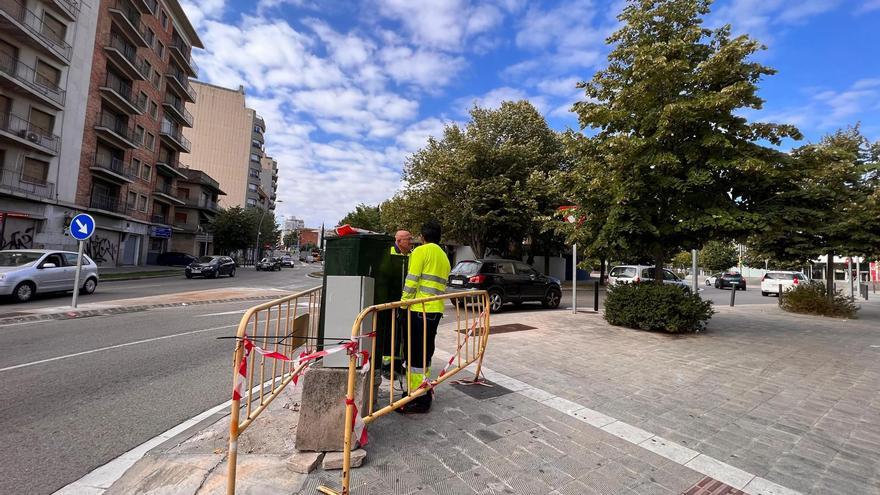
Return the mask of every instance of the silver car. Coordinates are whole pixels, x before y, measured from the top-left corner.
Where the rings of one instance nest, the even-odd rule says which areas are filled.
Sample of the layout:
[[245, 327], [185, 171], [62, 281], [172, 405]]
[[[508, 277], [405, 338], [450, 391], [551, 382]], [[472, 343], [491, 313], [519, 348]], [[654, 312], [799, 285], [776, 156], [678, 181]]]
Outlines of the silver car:
[[[2, 250], [0, 254], [0, 295], [11, 295], [17, 302], [27, 302], [37, 293], [60, 292], [73, 290], [76, 269], [77, 253], [68, 251], [48, 250]], [[88, 256], [83, 255], [79, 289], [81, 294], [90, 294], [94, 292], [99, 280], [97, 265]]]

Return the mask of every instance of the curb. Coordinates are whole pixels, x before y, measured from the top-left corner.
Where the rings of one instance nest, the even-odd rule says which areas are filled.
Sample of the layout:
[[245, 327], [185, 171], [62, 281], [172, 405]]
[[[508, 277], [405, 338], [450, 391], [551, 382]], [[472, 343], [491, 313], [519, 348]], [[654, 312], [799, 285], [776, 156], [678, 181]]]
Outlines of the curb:
[[199, 301], [155, 304], [122, 307], [121, 306], [92, 310], [73, 310], [64, 312], [0, 318], [0, 326], [19, 323], [54, 320], [66, 320], [99, 316], [139, 312], [159, 308], [167, 308], [233, 302], [241, 302], [277, 299], [279, 295], [256, 296]]
[[183, 275], [183, 270], [182, 272], [171, 274], [143, 275], [129, 277], [113, 278], [108, 279], [106, 278], [101, 278], [100, 283], [109, 283], [113, 282], [126, 281], [146, 279], [167, 278], [171, 277], [175, 277]]
[[323, 278], [323, 271], [318, 271], [320, 272], [312, 272], [307, 274], [307, 277], [319, 279]]

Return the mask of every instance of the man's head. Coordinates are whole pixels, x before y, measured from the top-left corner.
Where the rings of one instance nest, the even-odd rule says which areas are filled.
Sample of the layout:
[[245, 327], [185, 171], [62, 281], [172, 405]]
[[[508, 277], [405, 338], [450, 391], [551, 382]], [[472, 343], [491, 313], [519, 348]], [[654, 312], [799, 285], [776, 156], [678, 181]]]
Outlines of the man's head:
[[395, 242], [398, 248], [402, 253], [407, 254], [412, 250], [412, 235], [409, 231], [403, 230], [398, 230], [395, 235]]
[[439, 223], [433, 220], [431, 220], [423, 224], [421, 228], [421, 237], [425, 243], [439, 243], [441, 239], [441, 227]]

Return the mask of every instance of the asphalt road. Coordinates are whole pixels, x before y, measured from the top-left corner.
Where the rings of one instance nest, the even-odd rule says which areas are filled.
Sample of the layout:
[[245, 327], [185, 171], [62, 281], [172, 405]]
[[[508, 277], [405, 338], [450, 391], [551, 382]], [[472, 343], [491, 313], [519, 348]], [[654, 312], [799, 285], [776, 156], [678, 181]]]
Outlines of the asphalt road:
[[[129, 450], [230, 397], [232, 341], [216, 338], [233, 334], [243, 310], [255, 303], [242, 302], [159, 309], [134, 313], [60, 321], [45, 321], [0, 326], [0, 398], [0, 416], [3, 426], [0, 437], [0, 493], [49, 494]], [[201, 286], [223, 287], [250, 286], [273, 288], [303, 289], [317, 285], [317, 280], [305, 277], [308, 268], [266, 273], [241, 269], [234, 279], [205, 280], [165, 279], [104, 284], [97, 298], [114, 299], [192, 290]], [[53, 298], [50, 306], [65, 300]]]
[[[235, 277], [222, 276], [216, 279], [193, 278], [188, 280], [183, 276], [152, 278], [123, 281], [106, 281], [99, 284], [94, 294], [80, 297], [79, 303], [105, 302], [113, 300], [200, 290], [207, 288], [250, 287], [289, 289], [301, 287], [303, 279], [310, 280], [317, 286], [320, 280], [305, 278], [306, 274], [322, 270], [321, 264], [305, 265], [301, 264], [294, 268], [286, 268], [279, 272], [257, 272], [251, 267], [238, 267]], [[0, 313], [31, 309], [61, 306], [70, 304], [71, 293], [37, 294], [33, 300], [23, 304], [17, 303], [6, 297], [0, 298]]]

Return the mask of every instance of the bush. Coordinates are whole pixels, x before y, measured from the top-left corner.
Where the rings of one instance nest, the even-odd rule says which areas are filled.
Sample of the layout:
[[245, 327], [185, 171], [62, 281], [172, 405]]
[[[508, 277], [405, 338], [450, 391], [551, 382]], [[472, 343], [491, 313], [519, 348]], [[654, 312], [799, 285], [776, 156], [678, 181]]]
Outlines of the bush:
[[635, 283], [631, 284], [619, 284], [609, 287], [605, 303], [605, 318], [610, 324], [646, 330], [659, 330], [671, 333], [694, 332], [704, 329], [713, 312], [711, 301], [701, 299], [699, 295], [678, 286]]
[[782, 309], [789, 312], [835, 317], [854, 318], [858, 309], [853, 302], [840, 291], [835, 291], [833, 298], [829, 301], [827, 297], [828, 293], [825, 284], [821, 282], [813, 282], [805, 284], [801, 284], [789, 290], [784, 291], [780, 297], [779, 305]]

